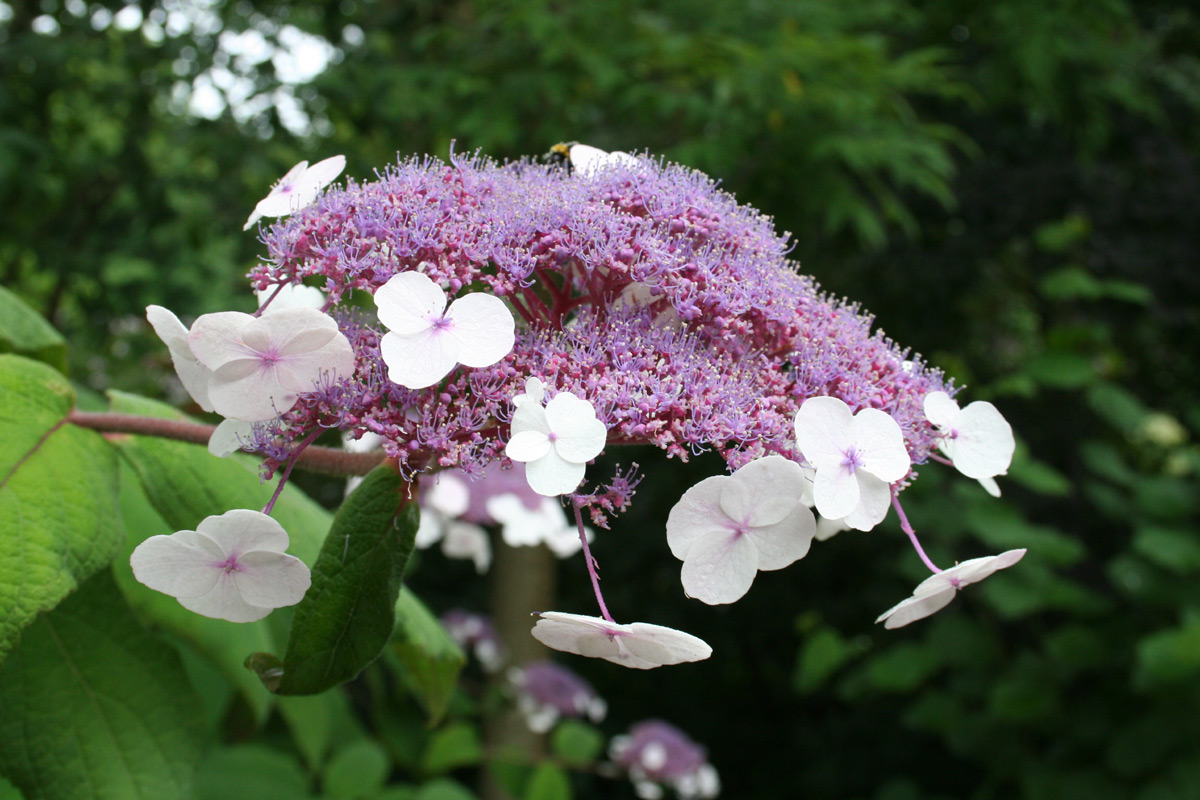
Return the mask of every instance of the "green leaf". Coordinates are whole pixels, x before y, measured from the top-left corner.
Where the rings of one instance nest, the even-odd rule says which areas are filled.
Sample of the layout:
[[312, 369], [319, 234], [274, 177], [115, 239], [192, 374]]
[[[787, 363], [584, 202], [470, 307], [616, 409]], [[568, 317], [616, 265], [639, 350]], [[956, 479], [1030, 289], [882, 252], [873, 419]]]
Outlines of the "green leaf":
[[0, 673], [0, 770], [31, 800], [88, 800], [92, 798], [190, 798], [193, 768], [201, 753], [202, 710], [186, 679], [177, 654], [139, 626], [107, 572], [86, 582], [76, 593], [32, 624]]
[[2, 777], [0, 777], [0, 800], [25, 800], [20, 791], [14, 786]]
[[383, 650], [395, 628], [395, 608], [402, 574], [412, 550], [419, 519], [416, 502], [407, 502], [408, 483], [392, 468], [386, 465], [374, 469], [342, 505], [313, 568], [313, 584], [296, 610], [284, 662], [284, 673], [277, 690], [283, 694], [313, 694], [352, 679]]
[[119, 549], [123, 536], [117, 504], [118, 474], [114, 451], [97, 433], [64, 423], [74, 401], [73, 391], [63, 376], [42, 363], [11, 355], [0, 355], [0, 494], [0, 661], [16, 644], [22, 630], [40, 612], [50, 610], [87, 578], [107, 565]]
[[197, 800], [307, 800], [312, 796], [308, 787], [308, 777], [294, 757], [261, 745], [245, 745], [215, 750], [202, 762], [197, 771]]
[[798, 692], [806, 694], [819, 690], [837, 670], [850, 661], [865, 652], [869, 647], [869, 639], [861, 636], [849, 640], [834, 628], [824, 627], [807, 636], [799, 656], [793, 679], [793, 684]]
[[396, 607], [396, 626], [392, 646], [404, 669], [403, 675], [407, 685], [420, 701], [430, 717], [430, 724], [436, 724], [443, 716], [448, 706], [461, 671], [466, 662], [466, 656], [437, 619], [407, 587], [402, 587]]
[[67, 342], [46, 320], [7, 289], [0, 287], [0, 353], [12, 353], [45, 363], [61, 373], [66, 373]]
[[[335, 742], [345, 743], [367, 736], [349, 704], [347, 696], [341, 692], [326, 692], [318, 695], [300, 696], [276, 696], [275, 700], [278, 711], [292, 733], [293, 740], [308, 765], [315, 770], [324, 762], [326, 755]], [[254, 676], [243, 670], [248, 679], [254, 680]]]
[[1154, 526], [1143, 526], [1136, 531], [1133, 541], [1133, 549], [1151, 562], [1178, 574], [1187, 574], [1200, 570], [1200, 543], [1194, 530], [1169, 528]]
[[424, 784], [416, 795], [417, 800], [477, 800], [477, 796], [461, 784], [451, 779], [438, 779]]
[[1144, 688], [1158, 684], [1193, 683], [1200, 672], [1200, 617], [1193, 615], [1178, 628], [1163, 630], [1146, 637], [1139, 642], [1137, 648], [1137, 666], [1134, 676], [1135, 685]]
[[572, 792], [569, 778], [565, 772], [554, 764], [542, 763], [534, 772], [524, 794], [524, 800], [572, 800]]
[[[218, 515], [235, 508], [260, 509], [267, 504], [275, 488], [261, 481], [258, 472], [259, 461], [244, 455], [227, 458], [213, 457], [204, 446], [148, 436], [127, 435], [113, 438], [121, 454], [135, 470], [152, 505], [173, 530], [192, 530], [207, 516]], [[331, 522], [331, 515], [290, 483], [282, 492], [272, 512], [291, 538], [289, 552], [312, 566]], [[168, 405], [126, 393], [110, 392], [113, 411], [159, 418], [187, 420], [187, 416]]]
[[435, 775], [444, 773], [456, 768], [478, 764], [483, 757], [483, 750], [478, 731], [472, 723], [458, 722], [449, 725], [435, 732], [431, 739], [422, 759], [422, 768], [424, 772]]
[[390, 761], [384, 749], [373, 740], [363, 739], [351, 743], [339, 749], [332, 757], [324, 772], [323, 789], [326, 797], [337, 800], [356, 800], [373, 794], [382, 788], [390, 769]]
[[556, 726], [551, 737], [551, 750], [567, 764], [573, 766], [585, 766], [594, 763], [602, 754], [605, 742], [604, 734], [592, 725], [573, 719], [565, 719]]

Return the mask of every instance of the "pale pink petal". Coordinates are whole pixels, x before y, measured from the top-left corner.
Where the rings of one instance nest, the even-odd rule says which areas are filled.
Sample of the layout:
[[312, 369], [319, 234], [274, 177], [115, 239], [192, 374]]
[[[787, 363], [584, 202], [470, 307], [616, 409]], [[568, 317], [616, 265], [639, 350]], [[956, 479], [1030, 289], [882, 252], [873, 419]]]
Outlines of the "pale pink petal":
[[[624, 627], [598, 618], [560, 612], [542, 612], [532, 631], [533, 636], [548, 647], [565, 652], [593, 657], [614, 658], [621, 651], [615, 640], [616, 636]], [[613, 631], [611, 636], [606, 631]]]
[[819, 473], [826, 464], [840, 464], [846, 451], [853, 443], [848, 433], [853, 416], [848, 406], [839, 399], [831, 397], [811, 397], [806, 399], [795, 415], [794, 424], [797, 443], [806, 458]]
[[260, 550], [282, 553], [289, 547], [290, 539], [281, 524], [273, 518], [260, 512], [244, 509], [234, 509], [220, 515], [207, 517], [197, 527], [197, 534], [213, 541], [226, 556]]
[[715, 476], [703, 480], [687, 490], [669, 513], [666, 525], [667, 541], [673, 555], [680, 560], [686, 560], [690, 548], [698, 537], [715, 532], [728, 531], [731, 523], [720, 504], [722, 487], [732, 479], [724, 476]]
[[264, 366], [263, 361], [256, 359], [244, 359], [225, 363], [214, 372], [209, 385], [210, 396], [216, 412], [226, 417], [252, 422], [270, 420], [287, 411], [295, 404], [298, 396], [295, 392], [283, 389], [276, 378], [273, 369]]
[[749, 589], [758, 570], [758, 550], [748, 536], [726, 531], [707, 534], [698, 538], [692, 543], [681, 571], [681, 580], [686, 594], [711, 605], [732, 603], [744, 596]]
[[999, 486], [993, 477], [984, 477], [976, 479], [980, 485], [992, 496], [997, 498], [1001, 497], [1001, 491]]
[[949, 582], [953, 577], [959, 587], [978, 582], [988, 577], [998, 570], [1007, 568], [1019, 562], [1027, 552], [1025, 548], [1007, 551], [999, 555], [970, 559], [942, 572], [938, 577]]
[[534, 546], [542, 542], [542, 531], [533, 522], [536, 513], [527, 508], [519, 496], [512, 493], [505, 493], [487, 499], [486, 508], [488, 515], [502, 526], [502, 536], [506, 544], [512, 547]]
[[150, 537], [137, 546], [131, 555], [130, 562], [135, 578], [150, 588], [176, 597], [203, 596], [212, 590], [221, 576], [221, 571], [212, 566], [222, 562], [225, 557], [216, 544], [207, 538], [202, 540], [192, 531], [181, 531], [171, 535], [158, 535]]
[[556, 496], [569, 493], [575, 490], [583, 479], [585, 472], [585, 464], [567, 461], [559, 456], [551, 447], [544, 456], [526, 463], [526, 477], [531, 488], [539, 494], [546, 496]]
[[442, 544], [443, 553], [449, 558], [473, 560], [478, 574], [484, 574], [490, 565], [492, 555], [490, 540], [486, 532], [477, 525], [456, 521], [452, 521], [447, 524]]
[[818, 512], [823, 516], [831, 518], [842, 518], [852, 513], [859, 504], [860, 494], [859, 483], [854, 474], [838, 464], [834, 463], [824, 467], [818, 467], [814, 477], [814, 496]]
[[208, 444], [208, 449], [211, 454], [218, 457], [227, 457], [240, 450], [249, 439], [253, 432], [253, 423], [235, 419], [227, 419], [219, 423], [210, 437]]
[[859, 491], [859, 501], [853, 511], [841, 518], [844, 523], [851, 528], [864, 531], [870, 531], [886, 517], [891, 504], [891, 493], [889, 484], [860, 469], [856, 474]]
[[422, 389], [436, 384], [456, 367], [458, 352], [457, 343], [446, 331], [431, 328], [419, 333], [408, 335], [390, 332], [383, 336], [380, 344], [382, 357], [388, 368], [388, 377], [393, 382], [410, 389]]
[[307, 352], [301, 352], [283, 356], [276, 363], [275, 376], [281, 387], [299, 393], [314, 391], [323, 375], [327, 375], [330, 381], [353, 376], [356, 356], [347, 338], [339, 333], [335, 333], [334, 337], [317, 349]]
[[316, 309], [301, 307], [300, 308], [282, 309], [272, 313], [268, 313], [259, 318], [259, 323], [267, 330], [271, 347], [281, 356], [287, 356], [316, 351], [326, 346], [339, 335], [338, 325], [332, 317]]
[[256, 290], [255, 294], [260, 307], [270, 298], [271, 304], [264, 313], [270, 315], [286, 310], [298, 308], [310, 308], [318, 311], [325, 306], [326, 300], [325, 293], [318, 288], [300, 284], [286, 284], [281, 286], [273, 286], [263, 290]]
[[514, 460], [527, 463], [536, 461], [546, 456], [551, 451], [551, 443], [545, 433], [535, 430], [528, 430], [514, 434], [506, 445], [505, 452], [508, 457]]
[[993, 404], [983, 401], [977, 401], [970, 404], [961, 412], [956, 423], [957, 437], [946, 442], [955, 467], [965, 476], [977, 479], [993, 477], [1007, 472], [1016, 447], [1011, 427]]
[[515, 339], [515, 321], [511, 312], [502, 300], [492, 295], [481, 293], [474, 293], [463, 296], [452, 303], [446, 315], [453, 323], [453, 336], [458, 341], [459, 362], [469, 367], [476, 368], [489, 366], [499, 361], [511, 352]]
[[443, 315], [446, 307], [446, 295], [431, 278], [420, 272], [406, 271], [395, 275], [376, 291], [374, 298], [381, 323], [394, 333], [410, 335], [419, 333], [428, 329]]
[[237, 591], [245, 602], [253, 606], [276, 608], [294, 605], [303, 598], [311, 584], [311, 575], [307, 566], [297, 558], [283, 553], [253, 550], [238, 557], [239, 570], [230, 574]]
[[851, 529], [842, 519], [829, 519], [822, 517], [817, 520], [815, 538], [818, 541], [826, 541], [839, 533]]
[[518, 434], [530, 431], [536, 431], [545, 435], [551, 432], [550, 424], [546, 414], [546, 409], [538, 402], [527, 402], [518, 406], [511, 419], [511, 431], [514, 436]]
[[203, 315], [196, 320], [191, 329], [188, 339], [189, 345], [196, 358], [209, 369], [214, 370], [231, 361], [258, 357], [257, 352], [244, 341], [243, 330], [257, 321], [253, 316], [239, 312], [218, 312]]
[[546, 406], [547, 423], [555, 436], [554, 446], [560, 456], [572, 462], [583, 463], [595, 458], [603, 450], [607, 436], [607, 428], [596, 418], [594, 408], [589, 401], [576, 397], [572, 392], [564, 392], [555, 396]]
[[791, 513], [781, 521], [768, 526], [757, 526], [750, 528], [747, 535], [758, 549], [758, 569], [764, 571], [778, 570], [786, 567], [807, 555], [816, 531], [816, 523], [813, 513], [804, 505], [796, 503]]
[[875, 623], [884, 622], [887, 629], [895, 629], [929, 616], [947, 606], [954, 598], [956, 592], [953, 587], [945, 586], [940, 591], [919, 596], [912, 596], [902, 601], [878, 617]]
[[640, 645], [630, 645], [631, 640], [641, 643], [653, 643], [661, 646], [668, 651], [669, 656], [658, 663], [667, 665], [704, 660], [711, 656], [712, 648], [700, 638], [676, 629], [647, 623], [635, 622], [627, 626], [631, 636], [625, 640], [633, 654], [640, 656], [644, 651]]
[[268, 616], [273, 609], [269, 607], [254, 606], [246, 602], [237, 591], [230, 575], [222, 572], [219, 581], [209, 593], [197, 597], [177, 598], [184, 608], [207, 617], [221, 619], [232, 622], [241, 623], [253, 622]]
[[449, 517], [459, 517], [467, 511], [470, 503], [470, 489], [465, 481], [452, 474], [443, 472], [434, 476], [434, 483], [425, 496], [425, 505]]
[[733, 519], [746, 522], [753, 526], [765, 526], [778, 522], [791, 514], [803, 490], [805, 481], [803, 470], [795, 462], [777, 455], [770, 455], [748, 463], [733, 474], [732, 481], [746, 490], [744, 494], [731, 492], [727, 487], [725, 491], [730, 497], [722, 500], [722, 505]]
[[900, 480], [910, 471], [911, 461], [905, 446], [903, 435], [896, 420], [885, 412], [870, 407], [859, 411], [854, 417], [851, 427], [851, 433], [858, 453], [863, 462], [860, 470], [868, 472], [888, 483]]
[[190, 332], [182, 324], [174, 313], [160, 306], [151, 305], [147, 307], [147, 318], [157, 334], [167, 345], [178, 376], [188, 394], [206, 411], [214, 411], [207, 389], [212, 372], [198, 360], [192, 351], [188, 337]]
[[541, 380], [535, 377], [526, 379], [524, 393], [518, 394], [513, 397], [513, 406], [519, 408], [527, 403], [541, 405], [543, 401], [546, 387]]
[[925, 416], [932, 425], [946, 429], [955, 427], [957, 418], [960, 412], [958, 403], [945, 392], [938, 391], [927, 394], [923, 402], [923, 408]]
[[301, 207], [306, 207], [326, 186], [334, 181], [342, 172], [345, 168], [346, 160], [344, 155], [337, 155], [318, 162], [305, 170], [297, 188], [297, 192], [303, 192], [312, 193]]
[[244, 225], [243, 230], [249, 229], [256, 221], [264, 216], [278, 217], [290, 213], [290, 195], [295, 185], [308, 168], [308, 161], [301, 161], [294, 166], [277, 182], [268, 195], [257, 203], [254, 210]]

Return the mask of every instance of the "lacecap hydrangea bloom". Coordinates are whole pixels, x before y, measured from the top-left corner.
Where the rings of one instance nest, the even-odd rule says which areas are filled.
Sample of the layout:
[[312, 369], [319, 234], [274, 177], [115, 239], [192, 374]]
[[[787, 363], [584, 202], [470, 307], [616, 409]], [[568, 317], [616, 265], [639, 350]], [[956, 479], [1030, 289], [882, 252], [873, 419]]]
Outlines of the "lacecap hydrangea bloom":
[[[249, 387], [235, 411], [269, 400], [277, 415], [255, 423], [248, 446], [262, 455], [267, 473], [286, 470], [323, 429], [378, 436], [388, 457], [409, 480], [451, 469], [474, 481], [523, 463], [530, 488], [546, 497], [561, 498], [583, 533], [583, 513], [604, 528], [629, 503], [639, 478], [636, 468], [598, 476], [590, 462], [609, 445], [645, 444], [683, 461], [704, 450], [719, 453], [735, 477], [685, 496], [685, 504], [712, 511], [716, 527], [677, 526], [671, 549], [682, 559], [684, 588], [710, 602], [730, 602], [745, 593], [758, 570], [780, 568], [803, 556], [814, 536], [809, 501], [833, 529], [874, 527], [894, 508], [904, 531], [933, 573], [942, 572], [924, 553], [900, 506], [899, 493], [931, 457], [979, 472], [969, 430], [993, 444], [1000, 429], [993, 417], [964, 409], [972, 425], [959, 429], [946, 404], [957, 392], [941, 373], [889, 340], [858, 307], [828, 296], [787, 257], [791, 245], [766, 216], [744, 205], [698, 172], [642, 154], [607, 154], [579, 148], [577, 169], [554, 168], [529, 160], [502, 165], [482, 157], [408, 158], [365, 181], [329, 187], [310, 204], [259, 230], [267, 252], [249, 276], [258, 293], [296, 285], [319, 286], [339, 337], [336, 369], [306, 374], [307, 388], [281, 380], [273, 393]], [[602, 616], [543, 613], [535, 633], [557, 647], [643, 668], [707, 657], [704, 642], [676, 637], [649, 623], [616, 623], [605, 606], [586, 537], [580, 540]], [[271, 358], [260, 349], [208, 394], [264, 380]], [[758, 510], [752, 502], [786, 484], [794, 495]], [[1002, 475], [1012, 454], [988, 452], [985, 472]], [[202, 348], [195, 355], [217, 372], [230, 369]], [[197, 349], [196, 329], [186, 339]]]

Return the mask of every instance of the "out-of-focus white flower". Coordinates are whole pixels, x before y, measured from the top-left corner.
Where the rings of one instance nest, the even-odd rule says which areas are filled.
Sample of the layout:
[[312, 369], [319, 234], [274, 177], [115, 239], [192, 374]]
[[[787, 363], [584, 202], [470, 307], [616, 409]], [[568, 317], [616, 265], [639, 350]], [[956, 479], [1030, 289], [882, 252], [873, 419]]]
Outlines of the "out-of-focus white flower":
[[506, 658], [505, 649], [494, 627], [488, 618], [484, 615], [459, 609], [452, 609], [441, 616], [440, 620], [450, 637], [462, 647], [473, 653], [485, 671], [491, 673], [498, 671]]
[[176, 597], [185, 608], [205, 616], [236, 622], [250, 622], [263, 618], [275, 608], [293, 605], [301, 600], [311, 583], [310, 571], [302, 561], [285, 553], [289, 543], [288, 535], [275, 519], [256, 511], [238, 509], [204, 519], [195, 530], [149, 537], [133, 551], [130, 561], [135, 578], [150, 588]]
[[1026, 548], [1007, 551], [999, 555], [972, 559], [933, 575], [917, 586], [911, 597], [899, 603], [878, 617], [875, 623], [884, 622], [885, 628], [894, 629], [931, 615], [948, 605], [963, 586], [980, 581], [997, 571], [1014, 565], [1026, 554]]
[[518, 707], [531, 730], [537, 733], [546, 733], [563, 717], [577, 718], [585, 716], [595, 722], [601, 722], [606, 715], [607, 705], [590, 684], [568, 669], [548, 660], [538, 660], [508, 670], [508, 677], [518, 692], [517, 699]]
[[535, 638], [551, 648], [579, 655], [600, 658], [631, 668], [644, 669], [706, 659], [713, 653], [711, 647], [699, 638], [672, 628], [645, 623], [618, 624], [602, 618], [559, 612], [541, 612], [532, 632]]
[[[486, 509], [491, 518], [502, 526], [501, 531], [505, 543], [512, 547], [546, 545], [559, 558], [569, 557], [583, 549], [576, 526], [568, 520], [561, 505], [555, 499], [539, 495], [536, 507], [530, 508], [523, 497], [515, 493], [506, 493], [487, 498]], [[585, 526], [585, 533], [590, 543], [594, 537], [594, 532]]]
[[427, 548], [440, 541], [443, 553], [449, 558], [473, 560], [478, 572], [482, 574], [489, 568], [492, 555], [490, 540], [486, 532], [478, 526], [458, 519], [468, 508], [470, 500], [470, 490], [465, 481], [450, 473], [440, 473], [435, 476], [433, 485], [424, 493], [420, 501], [421, 513], [415, 544], [419, 548]]
[[270, 304], [264, 313], [272, 313], [295, 308], [309, 308], [320, 310], [325, 306], [326, 300], [324, 292], [318, 288], [299, 284], [286, 284], [282, 286], [272, 286], [267, 289], [255, 292], [260, 309], [269, 299]]
[[706, 751], [676, 727], [661, 720], [647, 720], [634, 725], [627, 735], [614, 737], [609, 747], [609, 754], [614, 763], [626, 771], [633, 782], [638, 796], [647, 800], [655, 800], [662, 797], [662, 787], [667, 786], [675, 790], [681, 800], [707, 800], [719, 795], [720, 783], [716, 770], [708, 763]]
[[592, 146], [581, 144], [574, 144], [569, 147], [569, 158], [571, 167], [574, 173], [584, 177], [592, 177], [607, 167], [617, 165], [636, 166], [639, 162], [636, 157], [628, 153], [620, 151], [608, 152]]
[[815, 470], [813, 492], [816, 508], [823, 517], [844, 520], [848, 526], [861, 530], [870, 530], [886, 516], [891, 497], [890, 484], [905, 477], [911, 465], [900, 427], [891, 416], [877, 409], [866, 408], [852, 414], [847, 404], [838, 398], [819, 396], [806, 399], [795, 416], [796, 439], [805, 458]]
[[301, 393], [312, 391], [323, 374], [333, 377], [353, 375], [355, 360], [353, 349], [332, 318], [318, 311], [307, 308], [294, 308], [257, 317], [239, 312], [222, 312], [204, 315], [197, 319], [188, 336], [188, 343], [197, 360], [212, 372], [207, 387], [215, 411], [228, 418], [253, 422], [270, 420], [292, 408]]
[[381, 323], [389, 329], [380, 342], [382, 358], [387, 366], [389, 379], [407, 388], [418, 389], [434, 385], [459, 364], [475, 368], [490, 366], [509, 354], [515, 341], [515, 320], [506, 305], [498, 297], [483, 293], [471, 293], [458, 298], [447, 307], [447, 296], [435, 282], [422, 272], [408, 271], [395, 275], [376, 291], [374, 298]]
[[569, 392], [560, 392], [544, 406], [539, 402], [533, 402], [528, 383], [525, 394], [516, 396], [523, 399], [514, 412], [511, 424], [511, 435], [505, 451], [509, 458], [526, 464], [526, 476], [531, 488], [542, 495], [555, 496], [573, 492], [584, 477], [586, 463], [603, 451], [607, 436], [607, 429], [597, 418], [592, 403]]
[[681, 577], [686, 594], [710, 604], [732, 603], [747, 593], [758, 571], [783, 569], [806, 555], [816, 530], [813, 514], [800, 500], [806, 479], [799, 464], [774, 454], [749, 463], [731, 475], [707, 478], [689, 489], [671, 510], [667, 523], [667, 540], [673, 555], [684, 562]]
[[276, 218], [289, 215], [310, 205], [325, 187], [339, 176], [345, 167], [345, 156], [339, 155], [321, 161], [309, 167], [307, 160], [297, 164], [277, 182], [266, 197], [259, 201], [242, 229], [247, 230], [263, 217]]

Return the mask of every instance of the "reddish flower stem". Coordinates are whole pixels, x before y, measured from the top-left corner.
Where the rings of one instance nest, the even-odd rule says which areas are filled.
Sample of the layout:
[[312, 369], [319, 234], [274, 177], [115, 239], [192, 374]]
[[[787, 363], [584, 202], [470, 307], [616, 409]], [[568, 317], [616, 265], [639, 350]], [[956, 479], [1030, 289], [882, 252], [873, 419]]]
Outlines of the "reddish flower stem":
[[899, 502], [897, 492], [892, 490], [892, 504], [897, 512], [901, 525], [902, 529], [909, 538], [911, 543], [919, 556], [926, 566], [934, 573], [939, 573], [943, 571], [935, 565], [925, 552], [922, 547]]
[[581, 514], [581, 504], [578, 498], [573, 498], [572, 503], [575, 519], [581, 542], [589, 575], [599, 607], [602, 613], [603, 618], [612, 623], [617, 624], [606, 607], [599, 584], [599, 578], [596, 567], [596, 563], [591, 554]]

